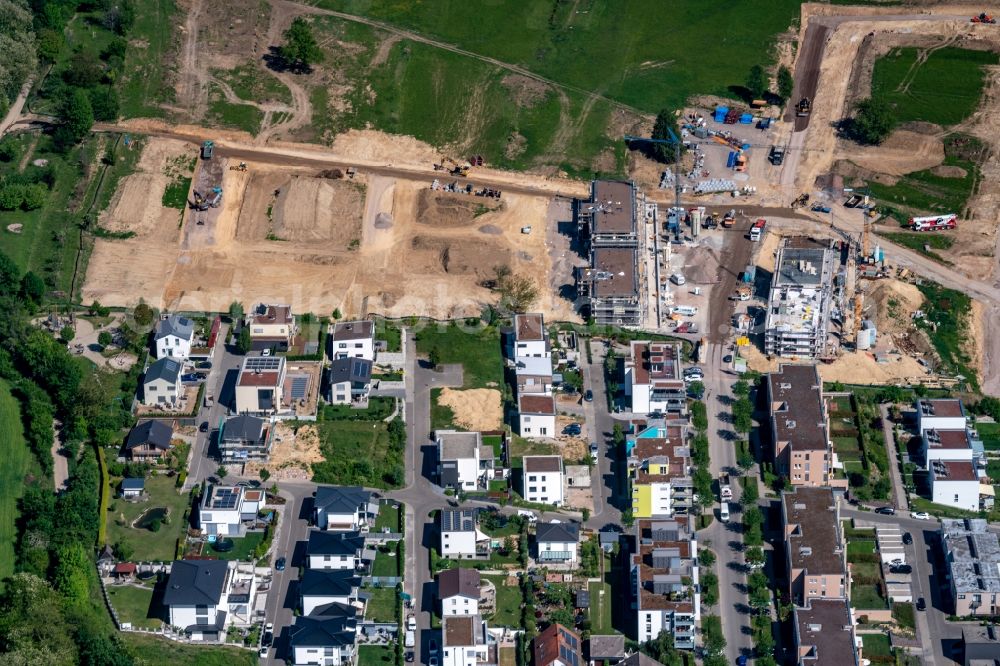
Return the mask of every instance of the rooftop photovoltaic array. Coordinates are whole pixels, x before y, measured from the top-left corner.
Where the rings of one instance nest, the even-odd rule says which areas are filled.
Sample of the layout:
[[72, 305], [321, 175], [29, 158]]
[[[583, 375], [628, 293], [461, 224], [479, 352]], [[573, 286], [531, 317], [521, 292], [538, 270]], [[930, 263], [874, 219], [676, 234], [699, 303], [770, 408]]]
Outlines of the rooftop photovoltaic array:
[[302, 399], [306, 398], [309, 384], [309, 378], [305, 376], [299, 376], [291, 378], [291, 395], [292, 399]]
[[232, 488], [215, 488], [212, 499], [212, 508], [217, 509], [233, 509], [237, 506], [239, 494], [237, 490]]
[[283, 360], [282, 357], [272, 357], [249, 357], [244, 360], [244, 369], [248, 371], [278, 371]]

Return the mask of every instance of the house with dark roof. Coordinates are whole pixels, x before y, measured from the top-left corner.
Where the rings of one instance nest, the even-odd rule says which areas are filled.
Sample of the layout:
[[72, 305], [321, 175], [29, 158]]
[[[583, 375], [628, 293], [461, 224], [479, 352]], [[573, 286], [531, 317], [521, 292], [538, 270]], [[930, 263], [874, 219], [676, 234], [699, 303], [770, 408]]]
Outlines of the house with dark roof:
[[576, 566], [579, 560], [578, 555], [580, 534], [579, 529], [579, 524], [570, 522], [557, 522], [543, 523], [539, 522], [536, 528], [536, 544], [535, 557], [542, 565], [555, 565]]
[[225, 421], [218, 437], [218, 446], [224, 463], [245, 462], [249, 460], [267, 460], [271, 444], [272, 429], [270, 420], [245, 414], [240, 414]]
[[127, 499], [140, 497], [144, 491], [144, 478], [124, 478], [120, 485], [120, 497]]
[[157, 461], [170, 449], [173, 432], [173, 428], [167, 422], [156, 420], [149, 420], [137, 424], [130, 432], [126, 440], [125, 447], [126, 454], [131, 460], [143, 462]]
[[845, 599], [831, 599], [813, 598], [808, 600], [804, 606], [798, 606], [793, 609], [793, 620], [794, 641], [797, 652], [795, 663], [800, 666], [857, 666], [862, 663], [858, 638], [855, 633], [851, 609]]
[[355, 608], [340, 604], [335, 604], [330, 608], [331, 614], [316, 616], [298, 616], [291, 629], [289, 642], [293, 665], [298, 666], [322, 664], [326, 666], [336, 666], [353, 663], [355, 658], [357, 635], [357, 620]]
[[582, 643], [579, 635], [560, 624], [553, 623], [535, 637], [532, 644], [534, 660], [534, 666], [583, 666]]
[[163, 605], [168, 609], [170, 625], [179, 628], [189, 635], [192, 640], [216, 640], [219, 634], [228, 626], [250, 626], [256, 588], [253, 566], [225, 560], [179, 560], [172, 563], [164, 592]]
[[620, 662], [620, 666], [663, 666], [660, 662], [640, 652], [634, 652]]
[[332, 604], [350, 604], [358, 600], [358, 590], [362, 579], [351, 569], [326, 570], [320, 569], [307, 569], [299, 581], [300, 607], [303, 615], [311, 615], [322, 612], [323, 608]]
[[366, 320], [341, 322], [333, 324], [329, 339], [328, 355], [333, 360], [348, 358], [358, 358], [370, 361], [375, 361], [374, 330], [374, 322]]
[[470, 616], [478, 614], [479, 608], [481, 577], [477, 570], [467, 568], [458, 567], [445, 570], [438, 574], [438, 596], [441, 603], [442, 617], [455, 616]]
[[143, 404], [149, 406], [157, 406], [173, 408], [179, 405], [183, 392], [181, 378], [182, 362], [173, 358], [161, 358], [150, 365], [146, 370], [143, 380]]
[[287, 351], [293, 340], [296, 329], [296, 322], [289, 305], [262, 304], [256, 304], [246, 318], [244, 324], [249, 330], [251, 342], [251, 349], [257, 351], [268, 349], [279, 351]]
[[154, 333], [154, 351], [157, 359], [172, 358], [184, 360], [190, 357], [192, 344], [194, 339], [194, 323], [191, 319], [176, 314], [172, 314], [158, 321]]
[[478, 615], [466, 616], [446, 616], [442, 621], [442, 655], [441, 666], [485, 666], [498, 663], [498, 652], [495, 644], [489, 642], [487, 623]]
[[524, 437], [549, 438], [556, 438], [556, 414], [554, 396], [534, 393], [520, 393], [518, 397], [518, 414], [519, 434]]
[[782, 523], [784, 528], [787, 578], [790, 587], [789, 592], [793, 603], [804, 605], [811, 599], [824, 598], [828, 599], [837, 598], [846, 599], [848, 595], [848, 574], [845, 545], [840, 525], [839, 505], [831, 488], [811, 488], [801, 487], [792, 492], [782, 493]]
[[314, 525], [321, 530], [338, 531], [365, 531], [378, 512], [378, 504], [372, 505], [372, 493], [360, 487], [352, 487], [319, 485], [313, 495], [313, 511], [312, 520]]
[[587, 642], [585, 653], [586, 658], [592, 662], [597, 662], [610, 665], [619, 663], [626, 658], [625, 638], [622, 634], [606, 635], [591, 634]]
[[345, 569], [353, 571], [361, 567], [364, 563], [365, 539], [359, 532], [327, 532], [315, 530], [310, 530], [306, 549], [308, 569], [332, 570]]
[[442, 557], [458, 559], [465, 559], [488, 558], [490, 554], [490, 537], [478, 528], [478, 511], [474, 509], [442, 509], [439, 513], [440, 552]]
[[339, 405], [346, 405], [366, 402], [371, 388], [372, 369], [373, 365], [372, 361], [367, 359], [354, 357], [347, 357], [334, 360], [325, 372], [324, 391], [325, 398], [330, 404]]

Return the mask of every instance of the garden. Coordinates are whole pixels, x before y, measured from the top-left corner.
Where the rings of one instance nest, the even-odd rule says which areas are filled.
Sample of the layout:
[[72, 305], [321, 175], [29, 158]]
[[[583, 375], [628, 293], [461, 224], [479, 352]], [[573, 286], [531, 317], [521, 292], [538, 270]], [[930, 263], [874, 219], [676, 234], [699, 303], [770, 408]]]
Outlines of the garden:
[[[178, 540], [184, 536], [189, 523], [192, 494], [178, 492], [174, 478], [163, 475], [153, 475], [146, 479], [145, 486], [148, 499], [140, 502], [127, 502], [119, 498], [112, 502], [107, 517], [107, 539], [119, 552], [130, 554], [127, 558], [139, 561], [170, 561], [175, 560]], [[118, 546], [125, 544], [124, 549]]]

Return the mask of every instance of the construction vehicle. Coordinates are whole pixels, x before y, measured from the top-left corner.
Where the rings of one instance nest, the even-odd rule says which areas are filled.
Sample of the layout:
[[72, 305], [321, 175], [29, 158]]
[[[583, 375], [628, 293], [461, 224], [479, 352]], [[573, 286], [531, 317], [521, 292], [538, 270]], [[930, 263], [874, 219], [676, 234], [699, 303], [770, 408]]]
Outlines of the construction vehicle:
[[751, 228], [749, 234], [749, 239], [753, 242], [757, 242], [761, 240], [767, 220], [762, 219], [758, 219]]
[[743, 301], [743, 302], [751, 300], [752, 295], [752, 288], [749, 286], [743, 285], [737, 287], [736, 291], [730, 296], [730, 300]]
[[855, 208], [861, 204], [863, 200], [862, 196], [857, 194], [853, 194], [843, 203], [844, 207], [849, 208]]
[[468, 175], [471, 165], [461, 165], [449, 158], [444, 158], [440, 164], [433, 164], [435, 170], [446, 171], [451, 175], [464, 177]]
[[980, 13], [979, 15], [971, 18], [971, 23], [992, 24], [996, 24], [997, 20], [990, 15], [984, 13]]
[[808, 204], [810, 197], [809, 193], [803, 193], [793, 200], [791, 204], [791, 208], [795, 208], [804, 206]]
[[209, 207], [215, 208], [219, 207], [222, 199], [222, 187], [213, 187], [212, 192], [214, 195], [211, 200], [207, 202]]
[[914, 217], [909, 219], [909, 227], [915, 231], [934, 231], [955, 229], [957, 226], [957, 214], [948, 214], [942, 216]]
[[471, 166], [482, 166], [484, 163], [484, 159], [482, 155], [474, 155], [470, 157], [469, 162]]
[[811, 111], [811, 100], [807, 97], [803, 97], [796, 106], [796, 115], [799, 117], [806, 117], [810, 115]]
[[207, 211], [210, 206], [208, 202], [200, 192], [196, 190], [193, 193], [193, 201], [189, 204], [192, 209], [202, 212]]
[[730, 228], [734, 225], [735, 221], [735, 216], [736, 212], [735, 209], [729, 209], [724, 216], [722, 222], [722, 228]]
[[747, 159], [746, 154], [741, 152], [737, 154], [734, 167], [735, 171], [740, 172], [745, 172], [747, 168]]
[[210, 140], [207, 140], [203, 142], [201, 149], [201, 158], [205, 160], [211, 159], [214, 151], [214, 142]]
[[820, 203], [816, 203], [811, 206], [810, 210], [813, 212], [816, 212], [828, 214], [832, 211], [830, 207]]
[[772, 165], [778, 166], [782, 164], [785, 156], [785, 148], [778, 146], [772, 146], [768, 158]]
[[243, 172], [247, 171], [247, 167], [246, 163], [241, 161], [238, 166], [230, 166], [228, 170], [239, 171]]

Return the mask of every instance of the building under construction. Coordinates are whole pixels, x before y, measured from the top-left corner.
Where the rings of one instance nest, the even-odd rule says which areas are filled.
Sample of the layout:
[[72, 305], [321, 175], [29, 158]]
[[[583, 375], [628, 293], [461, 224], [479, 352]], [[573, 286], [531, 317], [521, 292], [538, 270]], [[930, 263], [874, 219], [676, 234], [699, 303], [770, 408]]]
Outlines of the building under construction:
[[817, 358], [826, 356], [833, 299], [834, 283], [838, 253], [828, 245], [805, 238], [787, 238], [778, 252], [769, 298], [765, 327], [764, 349], [766, 354], [787, 358]]
[[586, 244], [590, 257], [590, 266], [576, 269], [575, 277], [578, 297], [588, 300], [589, 315], [599, 324], [637, 327], [641, 325], [643, 308], [640, 304], [640, 282], [637, 269], [638, 253], [638, 237], [636, 207], [636, 189], [634, 183], [619, 181], [593, 181], [589, 201], [577, 200], [573, 206], [579, 236]]

